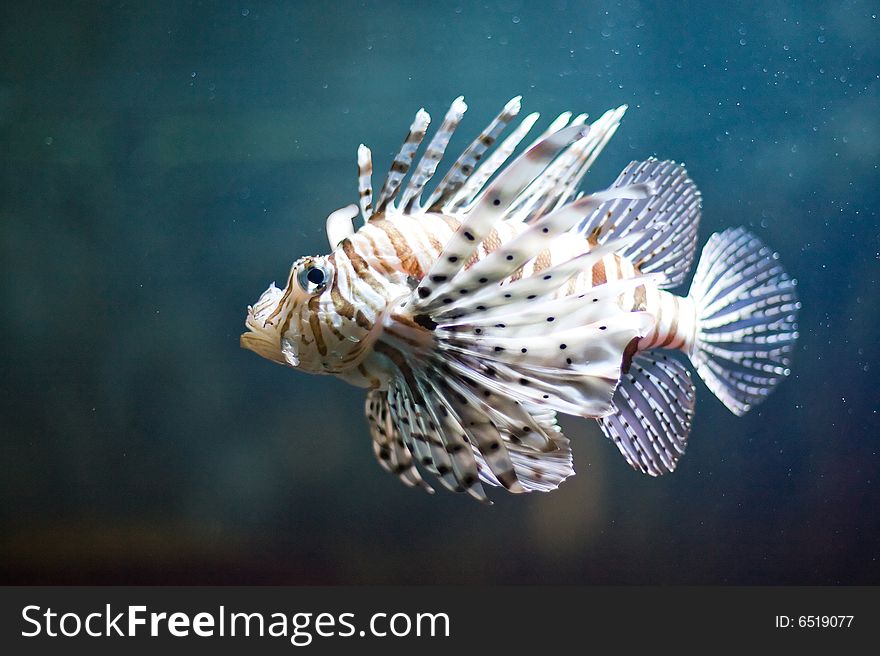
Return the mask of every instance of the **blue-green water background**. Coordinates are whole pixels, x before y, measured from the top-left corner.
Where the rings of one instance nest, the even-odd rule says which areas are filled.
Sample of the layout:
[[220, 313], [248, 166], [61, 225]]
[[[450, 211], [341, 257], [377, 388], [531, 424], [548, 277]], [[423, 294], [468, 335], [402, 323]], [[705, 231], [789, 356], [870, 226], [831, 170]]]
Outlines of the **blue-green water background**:
[[[5, 582], [334, 583], [494, 582], [649, 583], [880, 583], [878, 428], [878, 154], [880, 150], [878, 4], [865, 2], [688, 3], [487, 0], [483, 2], [240, 2], [3, 4], [0, 15], [0, 216], [3, 321], [0, 468], [0, 574]], [[246, 307], [300, 255], [325, 252], [324, 216], [356, 199], [355, 150], [361, 140], [372, 147], [378, 170], [387, 166], [416, 110], [424, 105], [437, 119], [459, 93], [471, 106], [453, 148], [464, 145], [511, 96], [524, 94], [524, 111], [541, 111], [546, 121], [567, 108], [596, 115], [623, 102], [631, 105], [621, 129], [584, 182], [601, 189], [629, 160], [653, 155], [684, 161], [704, 194], [701, 244], [713, 231], [744, 223], [772, 245], [800, 284], [802, 333], [790, 377], [758, 411], [736, 419], [700, 384], [695, 432], [677, 473], [659, 480], [633, 473], [592, 422], [564, 419], [579, 473], [555, 493], [512, 496], [496, 490], [492, 508], [449, 494], [428, 495], [405, 488], [375, 464], [362, 412], [363, 390], [272, 365], [237, 346]]]

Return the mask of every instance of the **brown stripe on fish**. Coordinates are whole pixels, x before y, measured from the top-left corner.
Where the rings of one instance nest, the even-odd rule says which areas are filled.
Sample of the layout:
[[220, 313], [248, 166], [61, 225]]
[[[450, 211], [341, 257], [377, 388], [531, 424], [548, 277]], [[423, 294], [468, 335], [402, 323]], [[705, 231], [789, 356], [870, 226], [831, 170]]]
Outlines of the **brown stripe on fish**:
[[609, 281], [613, 281], [620, 280], [622, 271], [620, 264], [620, 257], [614, 254], [609, 255], [611, 256], [607, 256], [606, 275]]
[[680, 312], [678, 298], [673, 295], [669, 295], [673, 302], [673, 306], [672, 321], [666, 338], [660, 346], [662, 348], [670, 347], [678, 337], [677, 333], [678, 331], [678, 320]]
[[648, 333], [644, 335], [640, 342], [640, 349], [643, 350], [653, 347], [657, 341], [658, 335], [661, 329], [662, 315], [662, 304], [659, 290], [655, 287], [651, 287], [641, 286], [645, 288], [645, 311], [654, 319], [654, 325]]
[[443, 251], [444, 244], [438, 240], [432, 232], [423, 229], [425, 236], [428, 240], [431, 247], [438, 255]]
[[538, 273], [551, 266], [552, 262], [552, 254], [550, 248], [544, 248], [534, 260], [533, 273]]
[[364, 259], [355, 249], [350, 239], [346, 238], [341, 243], [342, 249], [346, 256], [349, 260], [358, 278], [364, 281], [375, 291], [379, 294], [383, 294], [384, 288], [382, 284], [375, 278], [368, 263]]
[[294, 301], [291, 306], [282, 324], [280, 329], [279, 334], [282, 335], [286, 334], [292, 320], [293, 315], [298, 312], [299, 308], [299, 301]]
[[[420, 341], [412, 335], [425, 334], [431, 334], [428, 330], [416, 323], [409, 321], [406, 323], [412, 328], [418, 329], [421, 333], [401, 332], [390, 326], [385, 327], [385, 334], [397, 340], [406, 344], [416, 350], [424, 351], [425, 347], [425, 343]], [[394, 315], [399, 318], [401, 315]]]
[[460, 222], [452, 217], [444, 214], [438, 216], [445, 222], [452, 232], [457, 231], [460, 226]]
[[624, 350], [621, 367], [621, 373], [626, 374], [629, 372], [634, 355], [637, 353], [640, 339], [639, 337], [634, 337], [627, 345]]
[[385, 232], [405, 273], [420, 280], [424, 275], [424, 271], [414, 254], [406, 239], [393, 223], [387, 220], [378, 220], [373, 225]]
[[592, 285], [597, 286], [605, 283], [607, 280], [604, 260], [601, 260], [592, 266]]
[[331, 300], [337, 313], [343, 317], [350, 320], [354, 318], [355, 314], [355, 308], [340, 292], [338, 286], [338, 278], [334, 277], [331, 287]]
[[378, 265], [386, 275], [393, 275], [397, 273], [387, 262], [387, 258], [383, 256], [383, 253], [371, 234], [365, 230], [360, 233], [366, 240]]
[[306, 335], [305, 326], [303, 320], [303, 312], [299, 310], [290, 314], [296, 319], [298, 333], [301, 337], [305, 343], [310, 344], [311, 342]]
[[481, 245], [485, 255], [488, 255], [498, 249], [502, 244], [499, 232], [497, 228], [493, 228], [484, 238]]
[[372, 389], [378, 389], [381, 385], [380, 380], [371, 374], [364, 365], [363, 363], [359, 363], [357, 367], [358, 372], [362, 375], [364, 379], [369, 381]]
[[370, 330], [373, 325], [372, 323], [361, 310], [357, 310], [355, 317], [355, 320], [358, 326], [365, 329]]
[[327, 326], [333, 335], [341, 342], [347, 339], [345, 335], [339, 331], [333, 323], [331, 315], [329, 313], [325, 313], [324, 318], [324, 322]]
[[291, 268], [288, 278], [288, 280], [283, 293], [272, 313], [266, 318], [265, 323], [272, 323], [276, 316], [279, 314], [292, 292], [294, 283], [294, 273], [297, 269], [297, 264], [295, 263]]
[[319, 316], [320, 296], [316, 295], [311, 298], [308, 303], [309, 313], [309, 322], [316, 345], [321, 356], [327, 356], [327, 349], [321, 329], [321, 324]]

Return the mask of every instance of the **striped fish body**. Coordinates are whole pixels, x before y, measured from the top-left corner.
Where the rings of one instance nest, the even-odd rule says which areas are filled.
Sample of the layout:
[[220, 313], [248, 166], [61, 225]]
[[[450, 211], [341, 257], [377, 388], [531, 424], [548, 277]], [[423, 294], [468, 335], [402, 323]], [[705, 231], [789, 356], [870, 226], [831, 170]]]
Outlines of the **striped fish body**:
[[[358, 311], [365, 333], [372, 329], [388, 307], [399, 297], [408, 295], [409, 289], [400, 294], [407, 280], [421, 280], [440, 255], [444, 245], [461, 225], [455, 217], [426, 213], [416, 217], [404, 214], [393, 214], [371, 220], [330, 256], [336, 266], [348, 267], [349, 297], [334, 292], [332, 313], [344, 318], [354, 318]], [[648, 280], [621, 294], [618, 301], [621, 309], [628, 312], [645, 312], [653, 321], [653, 328], [638, 341], [638, 350], [661, 348], [689, 351], [693, 343], [695, 327], [695, 306], [691, 300], [660, 289], [654, 281]], [[617, 253], [609, 253], [588, 269], [571, 278], [565, 286], [555, 291], [551, 296], [583, 295], [596, 286], [620, 280], [640, 278], [642, 274], [630, 259]], [[578, 231], [573, 231], [560, 239], [555, 240], [511, 276], [502, 281], [501, 285], [538, 274], [554, 265], [587, 253], [596, 245]], [[381, 354], [371, 353], [346, 371], [333, 371], [356, 386], [384, 389], [395, 370]], [[529, 227], [523, 222], [503, 222], [496, 226], [480, 244], [466, 268], [497, 250]], [[345, 336], [327, 326], [317, 338], [325, 344], [344, 340]], [[370, 299], [376, 298], [369, 292], [383, 287], [383, 300], [371, 306]]]
[[688, 370], [669, 351], [686, 353], [713, 392], [737, 415], [761, 401], [786, 374], [796, 338], [796, 284], [779, 265], [777, 256], [746, 230], [734, 229], [710, 237], [686, 297], [669, 292], [683, 283], [695, 258], [700, 195], [680, 164], [652, 159], [629, 164], [608, 189], [587, 195], [577, 191], [578, 183], [618, 126], [624, 108], [612, 110], [588, 126], [585, 115], [562, 114], [534, 143], [513, 159], [514, 152], [538, 118], [531, 114], [504, 140], [488, 151], [519, 110], [519, 99], [513, 99], [454, 163], [426, 199], [422, 197], [467, 106], [457, 98], [413, 170], [409, 171], [431, 118], [420, 110], [373, 205], [370, 150], [361, 145], [358, 153], [361, 229], [351, 225], [359, 207], [348, 206], [327, 217], [331, 254], [294, 261], [283, 289], [272, 285], [249, 310], [241, 345], [273, 361], [311, 373], [332, 374], [368, 391], [366, 413], [377, 461], [408, 485], [431, 490], [422, 473], [432, 473], [445, 488], [486, 500], [484, 485], [501, 486], [512, 492], [549, 491], [573, 474], [570, 445], [555, 421], [558, 412], [594, 419], [632, 467], [653, 476], [674, 470], [686, 446], [696, 397]]

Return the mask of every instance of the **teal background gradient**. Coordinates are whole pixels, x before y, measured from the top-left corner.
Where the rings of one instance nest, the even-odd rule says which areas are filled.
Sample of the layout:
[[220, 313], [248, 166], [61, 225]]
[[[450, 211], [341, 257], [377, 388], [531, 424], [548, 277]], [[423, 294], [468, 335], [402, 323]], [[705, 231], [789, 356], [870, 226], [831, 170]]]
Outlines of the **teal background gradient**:
[[[482, 2], [61, 2], [3, 3], [0, 9], [0, 356], [0, 583], [397, 583], [880, 584], [878, 340], [880, 73], [878, 4], [869, 2], [605, 2], [490, 0]], [[628, 102], [624, 123], [584, 182], [587, 189], [604, 188], [630, 160], [655, 156], [683, 161], [704, 195], [701, 246], [713, 231], [746, 224], [779, 252], [802, 295], [801, 336], [789, 379], [753, 413], [736, 419], [698, 382], [697, 417], [688, 450], [675, 474], [655, 480], [633, 472], [592, 422], [563, 418], [579, 474], [553, 493], [513, 496], [495, 489], [491, 508], [456, 495], [408, 490], [375, 463], [362, 410], [364, 393], [337, 380], [283, 369], [238, 348], [246, 307], [300, 255], [326, 252], [326, 214], [356, 200], [356, 147], [371, 145], [378, 171], [386, 170], [415, 112], [424, 105], [437, 121], [459, 93], [471, 107], [450, 150], [463, 147], [510, 97], [523, 93], [524, 112], [542, 111], [542, 125], [567, 108], [592, 114]]]

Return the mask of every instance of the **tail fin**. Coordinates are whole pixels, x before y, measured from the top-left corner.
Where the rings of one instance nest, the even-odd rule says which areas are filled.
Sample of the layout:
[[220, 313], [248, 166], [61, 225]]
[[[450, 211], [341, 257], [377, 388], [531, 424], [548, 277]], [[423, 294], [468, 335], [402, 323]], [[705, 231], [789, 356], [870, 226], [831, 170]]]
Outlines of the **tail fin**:
[[698, 372], [712, 392], [735, 414], [741, 415], [763, 400], [788, 373], [789, 357], [797, 338], [797, 313], [800, 307], [796, 292], [796, 281], [788, 276], [778, 262], [778, 254], [771, 251], [756, 237], [743, 228], [736, 228], [712, 235], [702, 253], [689, 294], [696, 306], [697, 322], [695, 338], [690, 357]]

